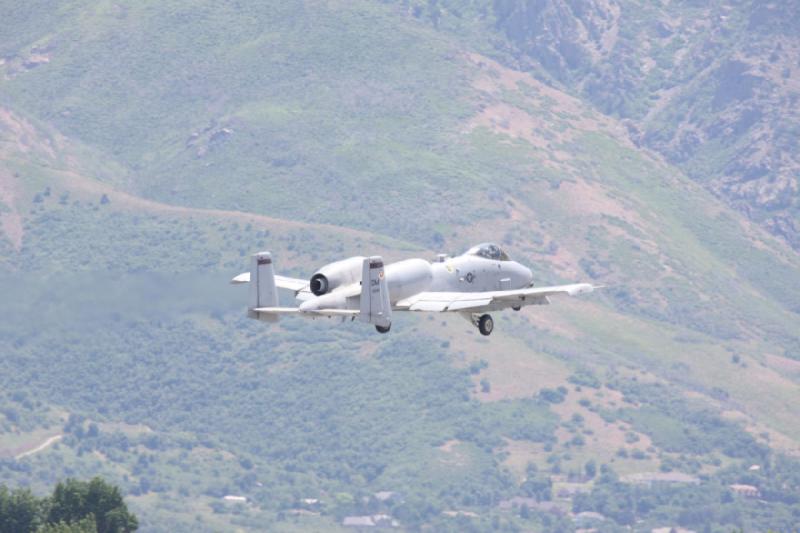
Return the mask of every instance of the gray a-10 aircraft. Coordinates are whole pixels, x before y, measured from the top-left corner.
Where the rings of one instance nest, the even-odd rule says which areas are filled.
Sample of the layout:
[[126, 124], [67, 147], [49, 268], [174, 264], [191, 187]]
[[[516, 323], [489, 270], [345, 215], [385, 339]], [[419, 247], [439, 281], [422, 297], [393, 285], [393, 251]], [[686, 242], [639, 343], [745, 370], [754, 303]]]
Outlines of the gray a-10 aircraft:
[[[452, 258], [442, 254], [432, 263], [419, 257], [385, 265], [381, 257], [352, 257], [323, 266], [307, 280], [275, 275], [270, 252], [252, 254], [250, 271], [234, 277], [231, 283], [250, 283], [249, 317], [265, 321], [276, 321], [281, 314], [295, 314], [312, 318], [321, 316], [350, 318], [373, 324], [379, 333], [390, 331], [393, 311], [458, 312], [476, 326], [482, 335], [490, 335], [495, 324], [488, 312], [511, 308], [518, 311], [523, 305], [549, 305], [549, 297], [564, 294], [571, 296], [591, 292], [597, 287], [587, 283], [542, 287], [534, 287], [531, 269], [513, 261], [498, 245], [486, 243], [475, 246], [462, 255]], [[279, 307], [277, 288], [292, 291], [299, 302], [299, 307]]]

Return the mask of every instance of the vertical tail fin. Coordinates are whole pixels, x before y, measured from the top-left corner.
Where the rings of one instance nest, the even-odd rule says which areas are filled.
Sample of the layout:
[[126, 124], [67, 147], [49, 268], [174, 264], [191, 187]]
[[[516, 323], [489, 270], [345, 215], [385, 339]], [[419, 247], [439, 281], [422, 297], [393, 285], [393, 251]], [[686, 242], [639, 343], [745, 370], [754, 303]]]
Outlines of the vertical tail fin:
[[362, 284], [360, 300], [360, 309], [359, 320], [379, 326], [388, 328], [391, 324], [391, 308], [389, 296], [384, 270], [382, 258], [378, 256], [364, 258], [362, 270]]
[[267, 315], [263, 313], [258, 313], [254, 311], [255, 308], [264, 307], [278, 307], [278, 295], [275, 282], [274, 268], [270, 252], [259, 252], [251, 256], [250, 279], [250, 303], [247, 317], [269, 321], [277, 321], [277, 315]]

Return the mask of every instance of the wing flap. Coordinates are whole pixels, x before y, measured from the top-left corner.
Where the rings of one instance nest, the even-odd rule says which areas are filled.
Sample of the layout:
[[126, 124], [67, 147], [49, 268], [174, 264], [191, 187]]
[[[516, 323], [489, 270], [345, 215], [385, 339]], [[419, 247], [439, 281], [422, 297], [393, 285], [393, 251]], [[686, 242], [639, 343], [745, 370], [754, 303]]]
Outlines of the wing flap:
[[445, 300], [428, 300], [416, 302], [407, 306], [397, 306], [401, 308], [405, 308], [410, 311], [424, 311], [433, 312], [456, 311], [474, 307], [479, 307], [487, 305], [492, 301], [489, 299], [481, 299], [479, 300], [463, 300], [459, 301]]
[[406, 308], [411, 311], [419, 311], [440, 312], [445, 310], [449, 302], [445, 301], [420, 301], [408, 305], [407, 307], [402, 305], [397, 306], [401, 308]]
[[460, 300], [450, 303], [448, 307], [447, 306], [447, 311], [461, 311], [470, 309], [475, 308], [479, 308], [484, 307], [491, 304], [491, 299], [487, 298], [482, 299]]
[[491, 304], [491, 297], [483, 296], [483, 293], [463, 293], [425, 292], [397, 302], [396, 307], [399, 309], [406, 309], [410, 311], [426, 311], [433, 312], [456, 311], [469, 308], [485, 306]]
[[556, 286], [540, 287], [533, 287], [522, 289], [503, 291], [494, 291], [490, 293], [497, 300], [514, 299], [521, 297], [544, 297], [562, 294], [566, 294], [570, 296], [574, 296], [579, 294], [592, 292], [596, 287], [587, 283], [572, 284]]
[[566, 285], [543, 287], [531, 287], [522, 289], [468, 293], [469, 292], [424, 292], [399, 301], [395, 304], [395, 308], [412, 311], [429, 311], [434, 312], [478, 310], [493, 306], [501, 308], [519, 305], [548, 305], [550, 296], [565, 294], [572, 296], [593, 291], [596, 287], [586, 283]]

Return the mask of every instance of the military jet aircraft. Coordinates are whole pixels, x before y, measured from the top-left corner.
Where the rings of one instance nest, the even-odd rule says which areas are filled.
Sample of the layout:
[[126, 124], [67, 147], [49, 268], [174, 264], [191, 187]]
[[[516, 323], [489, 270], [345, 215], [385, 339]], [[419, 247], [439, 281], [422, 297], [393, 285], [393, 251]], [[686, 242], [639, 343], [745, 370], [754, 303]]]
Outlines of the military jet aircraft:
[[[281, 314], [291, 314], [309, 317], [341, 317], [373, 324], [378, 332], [386, 333], [390, 330], [393, 311], [457, 312], [477, 327], [482, 335], [490, 335], [495, 327], [490, 312], [510, 308], [519, 311], [523, 305], [549, 305], [551, 296], [589, 293], [598, 287], [585, 283], [534, 288], [532, 270], [514, 261], [496, 244], [484, 243], [471, 248], [465, 253], [456, 257], [440, 254], [434, 263], [417, 257], [385, 265], [380, 256], [365, 257], [357, 256], [328, 264], [318, 270], [307, 280], [276, 275], [270, 252], [252, 254], [250, 271], [234, 277], [230, 283], [250, 283], [248, 317], [270, 322], [276, 321]], [[292, 291], [299, 307], [279, 307], [277, 288]]]

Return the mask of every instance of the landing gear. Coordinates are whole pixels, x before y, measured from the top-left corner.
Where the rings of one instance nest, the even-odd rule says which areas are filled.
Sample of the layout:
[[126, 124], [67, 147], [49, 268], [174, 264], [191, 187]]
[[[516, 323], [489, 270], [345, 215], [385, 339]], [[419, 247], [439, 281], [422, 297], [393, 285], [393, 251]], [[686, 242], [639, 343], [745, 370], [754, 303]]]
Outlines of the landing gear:
[[488, 314], [484, 314], [479, 317], [477, 325], [479, 330], [482, 335], [487, 336], [491, 334], [493, 330], [494, 325], [492, 317]]
[[390, 331], [391, 325], [387, 326], [385, 326], [375, 325], [375, 327], [376, 331], [382, 334], [388, 333]]
[[521, 306], [512, 306], [512, 309], [515, 311], [519, 311], [521, 310]]
[[477, 327], [482, 335], [487, 336], [491, 334], [494, 328], [494, 323], [492, 317], [488, 314], [482, 314], [461, 312], [461, 316], [470, 322], [473, 326]]

